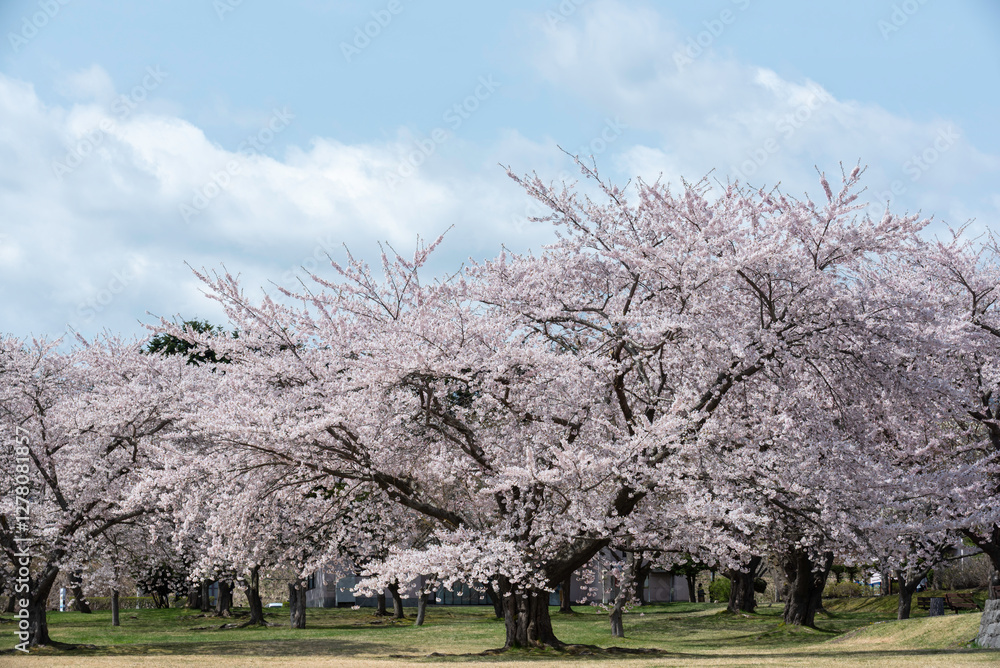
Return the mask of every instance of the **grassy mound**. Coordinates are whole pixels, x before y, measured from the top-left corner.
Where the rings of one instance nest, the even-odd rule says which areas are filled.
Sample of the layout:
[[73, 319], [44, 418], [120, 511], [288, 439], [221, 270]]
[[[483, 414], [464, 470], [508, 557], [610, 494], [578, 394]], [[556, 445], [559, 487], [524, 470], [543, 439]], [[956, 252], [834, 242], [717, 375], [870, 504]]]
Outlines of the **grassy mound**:
[[[863, 613], [869, 613], [896, 616], [898, 604], [898, 595], [884, 596], [849, 598], [836, 598], [824, 599], [824, 606], [827, 611], [834, 613], [854, 612]], [[914, 595], [912, 603], [911, 617], [928, 617], [928, 610], [920, 610], [917, 606], [917, 596], [942, 597], [949, 593], [965, 593], [972, 594], [974, 599], [982, 606], [987, 595], [984, 590], [967, 589], [954, 592], [947, 592], [936, 590], [929, 590]], [[955, 614], [950, 611], [946, 611], [948, 615]]]
[[890, 621], [878, 622], [861, 628], [829, 641], [829, 644], [839, 645], [842, 649], [883, 647], [925, 649], [954, 649], [968, 646], [978, 633], [982, 613], [965, 614], [920, 618], [898, 621]]

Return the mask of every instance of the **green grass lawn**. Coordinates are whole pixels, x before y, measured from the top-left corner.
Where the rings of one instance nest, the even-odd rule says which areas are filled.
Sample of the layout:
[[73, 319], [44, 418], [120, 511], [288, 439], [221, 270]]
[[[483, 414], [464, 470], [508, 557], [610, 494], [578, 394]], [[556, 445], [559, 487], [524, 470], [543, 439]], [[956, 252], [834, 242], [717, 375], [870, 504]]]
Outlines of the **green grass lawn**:
[[[110, 612], [49, 614], [50, 634], [54, 640], [97, 646], [93, 649], [65, 651], [42, 650], [37, 657], [46, 666], [140, 665], [145, 666], [203, 665], [212, 656], [222, 657], [226, 665], [300, 665], [304, 666], [405, 665], [404, 656], [423, 665], [434, 662], [528, 662], [535, 666], [549, 665], [549, 660], [585, 665], [599, 657], [565, 656], [549, 651], [511, 652], [501, 656], [457, 656], [428, 658], [429, 653], [470, 654], [503, 645], [504, 629], [488, 607], [430, 607], [425, 627], [413, 627], [414, 609], [407, 609], [407, 620], [396, 622], [373, 616], [370, 610], [308, 609], [306, 630], [288, 629], [287, 610], [268, 615], [270, 628], [218, 629], [226, 620], [182, 609], [122, 611], [122, 627], [110, 627]], [[609, 647], [661, 649], [659, 656], [600, 657], [600, 665], [645, 666], [732, 665], [945, 665], [985, 665], [1000, 662], [1000, 655], [967, 647], [978, 630], [979, 613], [894, 622], [894, 600], [867, 603], [851, 599], [826, 603], [830, 613], [818, 615], [817, 629], [788, 628], [781, 624], [781, 606], [761, 607], [755, 615], [730, 615], [722, 605], [680, 603], [645, 606], [626, 615], [626, 639], [611, 639], [607, 615], [594, 608], [578, 606], [574, 615], [552, 614], [556, 635], [565, 642]], [[0, 667], [34, 661], [36, 657], [0, 655]], [[8, 646], [14, 645], [12, 624], [0, 624], [0, 635]]]

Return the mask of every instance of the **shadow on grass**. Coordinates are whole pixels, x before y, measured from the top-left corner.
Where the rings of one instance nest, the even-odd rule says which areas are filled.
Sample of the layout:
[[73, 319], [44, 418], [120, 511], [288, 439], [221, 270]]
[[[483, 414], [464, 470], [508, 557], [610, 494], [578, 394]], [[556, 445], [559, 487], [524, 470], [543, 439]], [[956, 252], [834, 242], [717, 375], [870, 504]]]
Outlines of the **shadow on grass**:
[[393, 651], [398, 651], [398, 647], [379, 643], [346, 641], [341, 639], [316, 638], [312, 639], [269, 639], [241, 641], [185, 642], [116, 645], [52, 652], [61, 656], [127, 656], [150, 655], [189, 655], [234, 656], [238, 655], [299, 657], [304, 656], [343, 656], [347, 657], [359, 655], [387, 654]]

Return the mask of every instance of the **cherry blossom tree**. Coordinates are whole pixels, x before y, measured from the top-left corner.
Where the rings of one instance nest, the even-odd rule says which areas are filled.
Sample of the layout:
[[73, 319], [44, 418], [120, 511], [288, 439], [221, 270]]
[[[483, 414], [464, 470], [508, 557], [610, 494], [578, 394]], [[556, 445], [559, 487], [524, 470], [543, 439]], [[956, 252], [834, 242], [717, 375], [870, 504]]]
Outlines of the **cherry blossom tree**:
[[[185, 384], [182, 366], [141, 354], [138, 345], [108, 338], [88, 343], [82, 341], [71, 353], [59, 353], [54, 342], [0, 339], [0, 419], [10, 432], [0, 449], [3, 467], [0, 476], [0, 545], [21, 576], [17, 596], [27, 602], [27, 645], [50, 644], [46, 619], [46, 604], [52, 585], [65, 565], [78, 565], [80, 555], [93, 554], [94, 543], [110, 531], [148, 512], [133, 493], [145, 470], [156, 464], [156, 440], [168, 437]], [[13, 506], [16, 497], [27, 498], [31, 510], [29, 520], [19, 527], [10, 520], [18, 514]], [[15, 441], [13, 431], [23, 436]]]
[[[395, 502], [438, 524], [437, 544], [386, 559], [378, 576], [397, 579], [432, 571], [443, 579], [472, 576], [496, 586], [504, 599], [506, 646], [559, 645], [548, 618], [548, 592], [614, 541], [634, 535], [655, 518], [664, 537], [693, 520], [727, 526], [731, 535], [752, 535], [769, 519], [754, 500], [755, 476], [773, 471], [786, 453], [800, 452], [795, 469], [822, 478], [823, 457], [840, 452], [839, 464], [871, 441], [845, 437], [828, 409], [846, 389], [831, 384], [850, 377], [854, 385], [878, 389], [892, 364], [862, 354], [881, 327], [872, 284], [886, 258], [915, 252], [922, 223], [912, 216], [869, 219], [858, 201], [859, 168], [845, 174], [837, 191], [821, 175], [822, 203], [730, 184], [713, 193], [706, 181], [683, 185], [678, 195], [662, 184], [640, 182], [621, 190], [584, 166], [603, 202], [529, 178], [514, 178], [548, 208], [560, 239], [537, 255], [503, 254], [440, 282], [425, 283], [419, 271], [436, 244], [419, 248], [411, 261], [389, 251], [382, 254], [382, 278], [351, 255], [334, 281], [317, 275], [299, 292], [251, 301], [233, 275], [199, 274], [241, 335], [225, 341], [195, 333], [188, 336], [235, 363], [211, 386], [212, 398], [195, 418], [233, 453], [252, 453], [272, 466], [307, 473], [326, 488], [349, 480], [371, 484]], [[789, 542], [796, 577], [805, 583], [824, 553], [810, 535]], [[738, 566], [752, 556], [749, 547], [721, 546], [718, 561]], [[802, 587], [795, 600], [815, 598], [815, 586]], [[812, 623], [808, 612], [789, 616], [790, 623]], [[769, 420], [764, 439], [754, 431]], [[769, 439], [785, 441], [772, 453]]]
[[949, 489], [955, 526], [989, 557], [994, 569], [994, 582], [1000, 583], [1000, 437], [1000, 248], [992, 235], [976, 238], [971, 236], [967, 226], [952, 231], [950, 238], [936, 242], [918, 276], [934, 309], [941, 314], [938, 332], [947, 345], [938, 357], [942, 375], [950, 379], [959, 394], [964, 418], [953, 421], [952, 458], [948, 465], [939, 465], [939, 486]]

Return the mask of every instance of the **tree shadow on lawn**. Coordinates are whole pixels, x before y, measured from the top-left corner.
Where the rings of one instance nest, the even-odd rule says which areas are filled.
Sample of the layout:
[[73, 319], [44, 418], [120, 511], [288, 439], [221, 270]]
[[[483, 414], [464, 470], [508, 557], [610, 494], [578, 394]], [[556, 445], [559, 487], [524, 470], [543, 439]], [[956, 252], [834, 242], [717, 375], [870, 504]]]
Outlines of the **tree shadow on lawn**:
[[647, 662], [652, 659], [663, 659], [682, 662], [696, 661], [715, 664], [725, 661], [734, 661], [741, 665], [781, 665], [788, 660], [808, 660], [809, 664], [824, 665], [834, 661], [839, 665], [855, 664], [860, 665], [880, 665], [884, 662], [910, 661], [917, 666], [926, 665], [928, 660], [938, 658], [994, 654], [994, 650], [980, 649], [891, 649], [813, 652], [803, 651], [783, 652], [709, 653], [648, 650], [634, 653], [617, 652], [614, 647], [593, 652], [577, 651], [570, 653], [549, 649], [510, 650], [502, 653], [448, 654], [443, 653], [421, 654], [389, 654], [389, 658], [413, 661], [429, 659], [435, 662], [460, 663], [502, 663], [510, 661], [547, 661], [563, 659], [570, 665], [576, 660], [602, 659], [621, 664], [631, 660]]
[[190, 655], [223, 656], [243, 655], [256, 656], [333, 656], [386, 655], [399, 650], [398, 646], [372, 642], [357, 642], [334, 638], [313, 638], [309, 639], [281, 639], [235, 640], [196, 642], [175, 642], [148, 644], [129, 644], [100, 646], [52, 653], [62, 656], [119, 656], [142, 655]]

